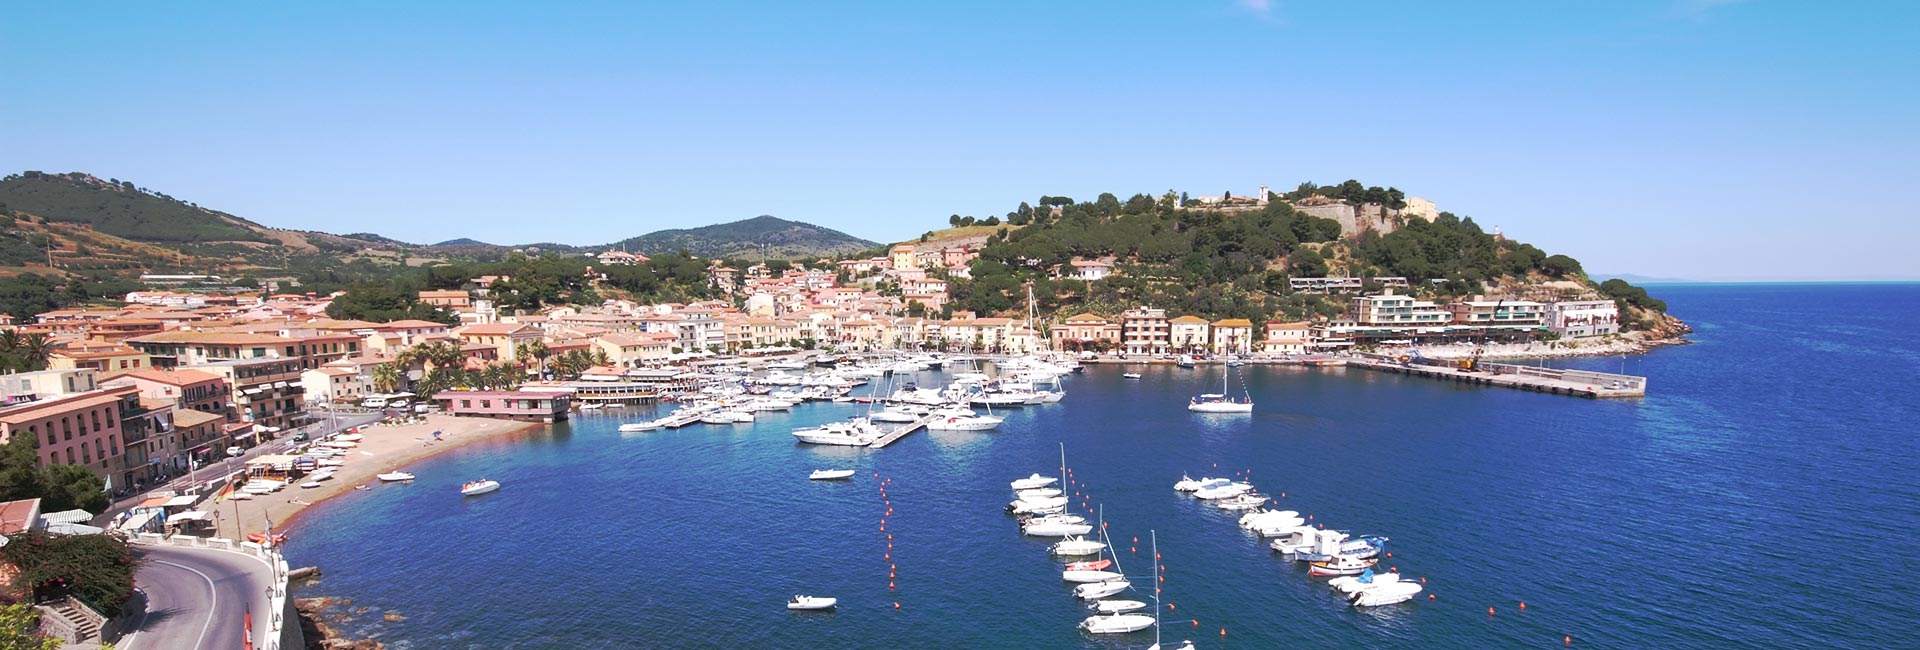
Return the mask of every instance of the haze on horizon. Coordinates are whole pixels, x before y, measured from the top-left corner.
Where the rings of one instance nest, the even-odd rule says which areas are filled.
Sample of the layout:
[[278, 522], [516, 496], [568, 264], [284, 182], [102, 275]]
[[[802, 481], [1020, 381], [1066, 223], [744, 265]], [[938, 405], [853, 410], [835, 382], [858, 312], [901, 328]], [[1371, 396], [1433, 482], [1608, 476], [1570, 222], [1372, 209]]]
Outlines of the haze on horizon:
[[774, 214], [888, 242], [944, 226], [949, 214], [996, 216], [1041, 195], [1250, 192], [1264, 183], [1281, 192], [1304, 180], [1392, 185], [1599, 271], [1692, 279], [1920, 279], [1907, 251], [1920, 232], [1897, 191], [1918, 179], [1920, 62], [1907, 41], [1920, 5], [1864, 2], [1830, 6], [1751, 0], [1645, 0], [1611, 3], [1365, 3], [1205, 0], [1185, 3], [1051, 3], [984, 7], [962, 3], [738, 4], [667, 7], [608, 4], [330, 3], [309, 6], [128, 4], [110, 9], [46, 2], [12, 7], [0, 30], [11, 83], [0, 107], [0, 173], [82, 171], [121, 179], [278, 227], [381, 234], [419, 243], [466, 237], [500, 243], [602, 244], [642, 233]]

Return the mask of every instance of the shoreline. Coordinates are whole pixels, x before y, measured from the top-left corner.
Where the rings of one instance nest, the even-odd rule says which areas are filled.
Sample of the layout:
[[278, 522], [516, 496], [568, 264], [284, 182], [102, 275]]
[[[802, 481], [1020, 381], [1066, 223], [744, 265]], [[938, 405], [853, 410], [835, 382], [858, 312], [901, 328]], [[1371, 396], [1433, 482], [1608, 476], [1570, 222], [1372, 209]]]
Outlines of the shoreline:
[[[263, 532], [269, 519], [275, 529], [295, 535], [303, 513], [314, 506], [353, 490], [354, 486], [373, 485], [377, 490], [378, 476], [477, 442], [496, 439], [549, 427], [546, 423], [450, 416], [433, 414], [420, 424], [396, 426], [370, 425], [362, 429], [363, 440], [341, 457], [346, 463], [337, 470], [334, 478], [321, 484], [319, 488], [305, 489], [293, 484], [277, 492], [243, 500], [222, 498], [210, 505], [217, 522], [212, 537], [243, 539], [246, 534]], [[435, 430], [443, 433], [437, 442], [431, 437]]]

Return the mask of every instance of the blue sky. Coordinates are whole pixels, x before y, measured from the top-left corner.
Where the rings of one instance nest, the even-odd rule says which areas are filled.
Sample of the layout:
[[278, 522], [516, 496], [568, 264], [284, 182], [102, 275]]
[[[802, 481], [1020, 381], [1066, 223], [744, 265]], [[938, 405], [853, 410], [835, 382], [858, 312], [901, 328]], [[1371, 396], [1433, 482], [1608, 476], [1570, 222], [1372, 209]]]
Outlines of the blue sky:
[[943, 225], [952, 212], [987, 217], [1043, 194], [1215, 193], [1350, 179], [1398, 187], [1600, 271], [1704, 279], [1917, 279], [1910, 249], [1920, 234], [1906, 188], [1920, 182], [1920, 51], [1909, 44], [1920, 4], [1667, 0], [1604, 2], [1343, 2], [1190, 0], [1178, 2], [921, 3], [622, 3], [428, 2], [23, 4], [0, 16], [6, 99], [0, 102], [0, 170], [84, 171], [123, 179], [279, 227], [373, 232], [422, 243], [466, 236], [499, 243], [601, 243], [661, 228], [694, 226], [767, 214], [822, 224], [875, 240], [900, 240]]

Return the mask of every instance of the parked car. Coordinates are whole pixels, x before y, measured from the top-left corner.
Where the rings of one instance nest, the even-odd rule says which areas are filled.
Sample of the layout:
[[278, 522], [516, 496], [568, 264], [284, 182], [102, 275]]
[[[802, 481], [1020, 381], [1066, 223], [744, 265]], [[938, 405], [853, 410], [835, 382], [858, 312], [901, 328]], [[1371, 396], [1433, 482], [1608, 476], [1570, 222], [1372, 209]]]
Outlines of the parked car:
[[297, 442], [301, 441], [305, 441], [309, 439], [308, 433], [304, 432], [296, 432], [291, 438], [292, 440]]
[[244, 453], [245, 449], [238, 446], [231, 446], [227, 448], [226, 452], [228, 456], [238, 456]]

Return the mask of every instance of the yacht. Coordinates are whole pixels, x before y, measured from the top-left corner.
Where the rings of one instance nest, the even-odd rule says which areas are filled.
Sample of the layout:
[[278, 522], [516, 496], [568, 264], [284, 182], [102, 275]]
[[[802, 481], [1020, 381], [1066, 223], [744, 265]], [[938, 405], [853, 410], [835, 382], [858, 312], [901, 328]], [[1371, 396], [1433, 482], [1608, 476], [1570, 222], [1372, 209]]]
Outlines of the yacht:
[[500, 485], [497, 481], [485, 479], [464, 483], [460, 491], [463, 496], [471, 496], [489, 493], [500, 489]]
[[1012, 489], [1017, 490], [1021, 490], [1039, 488], [1047, 486], [1057, 482], [1057, 478], [1043, 476], [1036, 473], [1025, 479], [1019, 479], [1011, 482]]
[[1084, 600], [1096, 600], [1119, 593], [1131, 588], [1131, 584], [1125, 578], [1100, 582], [1080, 584], [1074, 588], [1074, 596]]
[[1204, 500], [1216, 500], [1239, 496], [1252, 491], [1254, 487], [1249, 483], [1228, 481], [1224, 479], [1219, 479], [1192, 493], [1196, 498]]
[[1420, 584], [1408, 581], [1395, 581], [1375, 584], [1354, 592], [1349, 597], [1349, 603], [1356, 607], [1389, 605], [1410, 600], [1424, 588]]
[[947, 408], [933, 411], [927, 425], [928, 430], [947, 431], [970, 431], [991, 430], [1000, 425], [1004, 419], [998, 416], [979, 414], [967, 408]]
[[1036, 537], [1065, 537], [1077, 535], [1084, 535], [1093, 531], [1093, 526], [1089, 524], [1039, 518], [1023, 525], [1022, 530], [1024, 535]]
[[1117, 613], [1091, 616], [1082, 621], [1079, 625], [1081, 629], [1093, 634], [1129, 633], [1152, 627], [1155, 623], [1155, 617], [1144, 614], [1134, 613]]
[[396, 471], [377, 475], [378, 479], [385, 482], [397, 482], [414, 480], [415, 476], [409, 473]]
[[796, 429], [792, 433], [800, 442], [812, 444], [848, 446], [867, 446], [884, 434], [864, 417], [857, 417], [844, 421], [833, 422], [812, 428]]
[[1211, 413], [1251, 413], [1254, 407], [1249, 395], [1237, 400], [1226, 396], [1228, 381], [1228, 369], [1223, 365], [1222, 372], [1222, 392], [1217, 394], [1212, 393], [1202, 394], [1191, 399], [1187, 409], [1192, 412]]
[[786, 603], [789, 610], [822, 610], [834, 608], [837, 604], [837, 599], [831, 598], [796, 595]]

